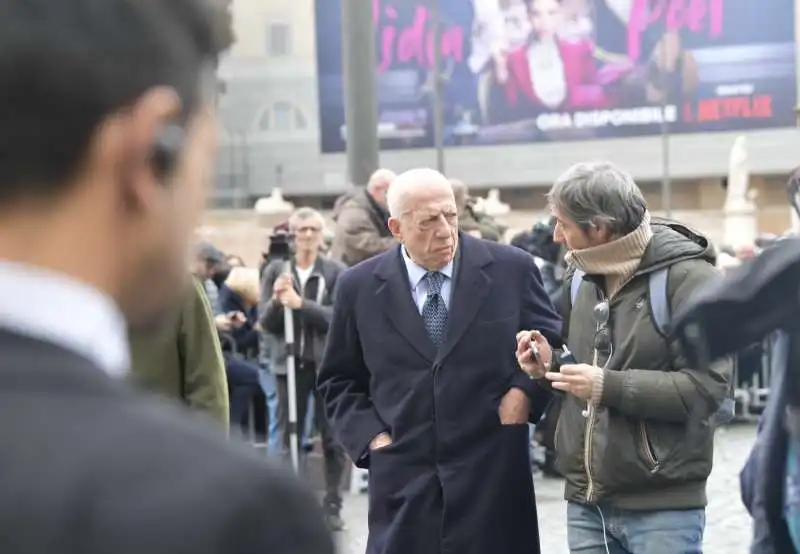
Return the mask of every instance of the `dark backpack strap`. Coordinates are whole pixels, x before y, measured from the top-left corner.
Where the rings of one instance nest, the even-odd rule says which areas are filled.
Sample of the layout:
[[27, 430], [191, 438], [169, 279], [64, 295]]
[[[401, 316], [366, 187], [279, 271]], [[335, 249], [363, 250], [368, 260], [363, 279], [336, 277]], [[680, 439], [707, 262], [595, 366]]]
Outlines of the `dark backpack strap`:
[[[671, 297], [668, 280], [669, 274], [669, 267], [664, 267], [649, 274], [649, 301], [654, 325], [659, 334], [667, 340], [670, 334], [671, 317], [672, 313], [670, 301]], [[732, 379], [727, 395], [711, 418], [711, 424], [719, 426], [730, 422], [735, 416], [735, 385]]]
[[649, 289], [648, 293], [651, 312], [654, 324], [658, 333], [663, 337], [669, 336], [669, 329], [671, 322], [671, 313], [669, 292], [668, 287], [669, 267], [665, 267], [649, 273]]

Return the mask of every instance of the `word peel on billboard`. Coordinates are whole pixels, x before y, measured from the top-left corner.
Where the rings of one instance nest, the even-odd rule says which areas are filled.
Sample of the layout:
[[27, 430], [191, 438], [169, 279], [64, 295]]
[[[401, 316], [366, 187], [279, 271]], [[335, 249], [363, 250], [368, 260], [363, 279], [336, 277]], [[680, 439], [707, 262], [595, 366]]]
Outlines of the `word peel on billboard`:
[[[445, 128], [444, 139], [448, 146], [562, 141], [657, 135], [668, 124], [670, 133], [691, 133], [794, 126], [796, 95], [794, 0], [533, 0], [438, 0]], [[380, 121], [378, 131], [383, 149], [433, 146], [434, 21], [428, 0], [372, 0], [377, 58], [375, 72]], [[316, 0], [321, 142], [323, 152], [339, 152], [345, 149], [340, 0]]]

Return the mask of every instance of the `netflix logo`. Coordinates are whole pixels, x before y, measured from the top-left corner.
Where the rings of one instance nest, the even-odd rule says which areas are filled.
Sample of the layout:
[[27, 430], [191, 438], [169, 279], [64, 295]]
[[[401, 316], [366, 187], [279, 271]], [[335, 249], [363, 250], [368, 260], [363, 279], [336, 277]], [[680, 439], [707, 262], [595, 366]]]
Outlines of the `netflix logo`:
[[689, 105], [684, 110], [684, 122], [708, 122], [741, 119], [771, 119], [773, 115], [773, 96], [768, 94], [758, 94], [750, 96], [732, 96], [698, 100], [693, 111]]

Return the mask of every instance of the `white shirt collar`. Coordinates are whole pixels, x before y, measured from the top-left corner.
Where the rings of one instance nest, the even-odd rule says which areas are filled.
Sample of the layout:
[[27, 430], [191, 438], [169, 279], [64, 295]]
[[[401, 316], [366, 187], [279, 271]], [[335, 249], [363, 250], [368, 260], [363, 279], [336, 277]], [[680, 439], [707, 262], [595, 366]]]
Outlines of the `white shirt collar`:
[[[415, 291], [423, 278], [429, 271], [413, 261], [408, 254], [404, 246], [401, 245], [401, 250], [410, 281], [411, 289]], [[439, 270], [439, 272], [446, 276], [448, 280], [452, 280], [454, 264], [453, 259], [449, 263]]]
[[126, 322], [114, 301], [96, 289], [64, 275], [30, 266], [0, 260], [0, 328], [57, 345], [75, 352], [88, 359], [113, 376], [122, 376], [130, 369], [130, 355]]

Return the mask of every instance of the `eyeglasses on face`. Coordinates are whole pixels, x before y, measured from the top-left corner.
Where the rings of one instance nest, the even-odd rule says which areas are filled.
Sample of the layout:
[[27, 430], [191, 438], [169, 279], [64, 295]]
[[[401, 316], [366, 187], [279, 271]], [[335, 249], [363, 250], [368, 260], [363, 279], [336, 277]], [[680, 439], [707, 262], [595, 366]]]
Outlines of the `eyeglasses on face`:
[[458, 214], [454, 211], [443, 211], [436, 213], [429, 213], [431, 212], [415, 214], [414, 221], [415, 224], [420, 230], [425, 231], [431, 230], [435, 228], [441, 223], [442, 217], [449, 226], [456, 226], [458, 223]]
[[313, 233], [319, 233], [321, 230], [321, 228], [317, 226], [302, 226], [300, 227], [296, 227], [294, 230], [296, 234]]

